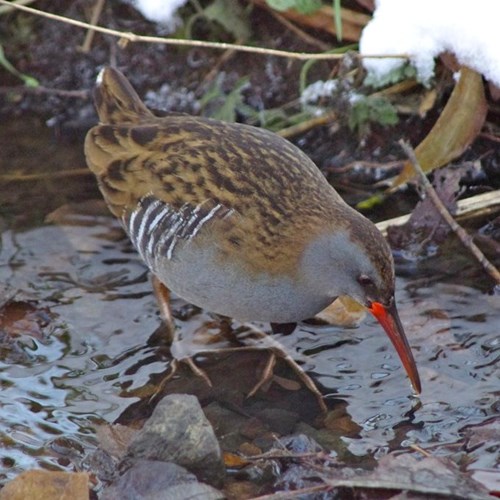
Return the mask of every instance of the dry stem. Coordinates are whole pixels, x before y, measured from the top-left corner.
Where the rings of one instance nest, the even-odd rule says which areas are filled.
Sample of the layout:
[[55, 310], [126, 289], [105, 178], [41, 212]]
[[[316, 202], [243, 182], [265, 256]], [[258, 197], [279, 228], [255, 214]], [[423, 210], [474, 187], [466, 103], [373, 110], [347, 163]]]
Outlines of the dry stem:
[[[82, 28], [117, 37], [122, 41], [127, 42], [139, 42], [163, 44], [170, 45], [210, 48], [222, 50], [233, 50], [270, 56], [282, 57], [299, 60], [329, 60], [340, 59], [344, 56], [342, 54], [320, 53], [312, 53], [296, 52], [235, 44], [216, 42], [210, 42], [198, 40], [177, 39], [138, 35], [131, 32], [123, 32], [99, 26], [94, 26], [91, 24], [18, 4], [8, 2], [7, 0], [0, 0], [0, 5], [8, 6], [36, 15]], [[405, 54], [394, 54], [392, 55], [358, 55], [359, 58], [399, 58], [408, 59], [409, 56]]]
[[465, 247], [472, 253], [479, 263], [495, 282], [498, 287], [500, 284], [500, 272], [490, 263], [482, 252], [473, 241], [471, 236], [455, 221], [440, 199], [429, 180], [428, 180], [419, 163], [412, 147], [406, 141], [400, 140], [399, 143], [407, 155], [417, 175], [420, 176], [425, 191], [431, 200], [441, 216], [447, 223], [460, 240]]
[[[102, 10], [104, 6], [104, 0], [96, 0], [91, 16], [90, 23], [92, 26], [96, 26], [99, 20]], [[96, 32], [92, 30], [88, 30], [84, 41], [81, 47], [81, 51], [84, 53], [88, 53], [90, 50], [95, 33]]]

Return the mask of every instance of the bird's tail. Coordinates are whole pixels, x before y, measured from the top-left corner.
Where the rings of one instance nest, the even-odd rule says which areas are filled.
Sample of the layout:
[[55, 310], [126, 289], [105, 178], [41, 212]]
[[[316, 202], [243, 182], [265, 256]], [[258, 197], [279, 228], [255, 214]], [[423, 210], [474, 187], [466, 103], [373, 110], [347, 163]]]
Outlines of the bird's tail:
[[105, 67], [99, 74], [96, 87], [94, 93], [94, 98], [95, 104], [99, 118], [101, 124], [130, 123], [136, 123], [145, 118], [151, 118], [153, 115], [146, 107], [138, 95], [124, 75], [117, 70], [111, 67]]

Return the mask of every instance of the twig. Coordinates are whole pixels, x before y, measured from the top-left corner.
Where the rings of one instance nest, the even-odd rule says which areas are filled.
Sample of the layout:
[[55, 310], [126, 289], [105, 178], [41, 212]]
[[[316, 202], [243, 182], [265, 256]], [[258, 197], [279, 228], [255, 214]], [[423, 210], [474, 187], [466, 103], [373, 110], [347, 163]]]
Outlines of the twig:
[[413, 149], [405, 140], [400, 140], [399, 143], [407, 155], [416, 173], [420, 177], [426, 193], [430, 198], [441, 216], [448, 224], [466, 248], [472, 253], [479, 263], [495, 282], [498, 287], [500, 284], [500, 273], [487, 259], [480, 249], [476, 246], [471, 237], [453, 218], [442, 202], [428, 179], [422, 169], [417, 159]]
[[11, 93], [35, 94], [56, 95], [61, 97], [65, 97], [83, 99], [88, 99], [91, 93], [87, 90], [68, 90], [52, 88], [48, 88], [43, 86], [32, 87], [22, 86], [18, 86], [10, 87], [0, 86], [0, 94]]
[[427, 451], [416, 444], [412, 444], [408, 447], [415, 451], [419, 453], [425, 457], [432, 457], [432, 454]]
[[325, 492], [334, 489], [332, 485], [325, 483], [313, 486], [294, 490], [286, 492], [285, 491], [273, 493], [252, 498], [251, 500], [292, 500], [304, 495], [304, 496], [311, 493]]
[[[458, 200], [455, 216], [458, 220], [464, 219], [468, 219], [480, 216], [490, 216], [500, 211], [500, 190], [497, 190], [481, 194], [466, 199]], [[410, 214], [400, 216], [382, 221], [376, 223], [377, 228], [385, 235], [389, 226], [398, 226], [407, 223], [410, 218]]]
[[[91, 16], [90, 23], [92, 26], [96, 26], [99, 20], [104, 4], [104, 0], [96, 0]], [[88, 53], [90, 50], [95, 33], [95, 30], [88, 30], [86, 36], [82, 45], [80, 49], [83, 53]]]
[[247, 461], [272, 460], [276, 459], [281, 460], [299, 460], [311, 458], [321, 458], [321, 456], [324, 452], [295, 453], [292, 453], [286, 449], [282, 451], [274, 449], [270, 450], [270, 451], [256, 455], [245, 456], [241, 458], [243, 458]]
[[486, 132], [481, 132], [479, 135], [479, 136], [495, 142], [500, 143], [500, 137]]
[[[31, 14], [36, 15], [82, 28], [102, 33], [116, 37], [127, 42], [136, 42], [153, 43], [178, 46], [183, 46], [209, 48], [224, 50], [233, 50], [270, 56], [282, 57], [299, 60], [327, 60], [340, 59], [345, 56], [342, 54], [293, 52], [289, 51], [218, 42], [210, 42], [198, 40], [177, 39], [138, 35], [131, 32], [123, 32], [99, 26], [93, 26], [88, 23], [50, 13], [29, 7], [11, 3], [6, 0], [0, 0], [0, 5], [8, 5]], [[378, 55], [359, 55], [358, 53], [357, 57], [362, 58], [396, 58], [407, 59], [410, 57], [406, 54]]]
[[0, 175], [0, 182], [27, 181], [32, 181], [48, 179], [54, 179], [71, 177], [86, 176], [91, 174], [90, 170], [86, 168], [81, 168], [79, 169], [75, 169], [58, 172], [41, 173], [33, 174], [6, 174]]
[[305, 121], [280, 130], [276, 133], [280, 136], [286, 138], [292, 137], [301, 133], [303, 133], [315, 127], [327, 124], [327, 123], [331, 122], [337, 118], [337, 113], [333, 111], [330, 111], [318, 117], [315, 117]]
[[0, 15], [3, 14], [10, 12], [10, 11], [15, 9], [15, 4], [20, 5], [27, 5], [36, 1], [37, 0], [18, 0], [14, 2], [12, 2], [8, 5], [1, 7], [0, 8]]
[[236, 50], [231, 49], [224, 52], [203, 79], [203, 80], [198, 87], [198, 90], [208, 84], [216, 77], [219, 72], [220, 68], [230, 60], [236, 53]]

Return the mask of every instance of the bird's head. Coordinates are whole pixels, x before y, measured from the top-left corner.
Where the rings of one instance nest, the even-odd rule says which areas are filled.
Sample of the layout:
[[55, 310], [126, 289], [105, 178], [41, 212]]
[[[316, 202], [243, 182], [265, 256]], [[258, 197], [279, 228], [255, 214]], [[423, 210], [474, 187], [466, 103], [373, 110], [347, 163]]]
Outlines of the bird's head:
[[305, 255], [308, 262], [304, 267], [311, 271], [309, 278], [313, 278], [316, 282], [332, 299], [339, 296], [347, 295], [366, 307], [374, 315], [385, 331], [395, 348], [407, 373], [413, 387], [417, 393], [421, 393], [421, 385], [417, 368], [396, 307], [395, 296], [395, 279], [393, 258], [389, 246], [375, 225], [352, 209], [343, 219], [343, 226], [336, 227], [317, 238], [308, 248]]

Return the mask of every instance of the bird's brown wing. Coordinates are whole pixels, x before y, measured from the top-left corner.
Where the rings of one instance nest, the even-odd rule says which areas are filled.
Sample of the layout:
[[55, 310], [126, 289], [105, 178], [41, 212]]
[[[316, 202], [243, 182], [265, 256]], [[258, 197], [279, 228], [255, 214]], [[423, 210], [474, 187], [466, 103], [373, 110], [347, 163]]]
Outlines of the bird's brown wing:
[[[178, 211], [187, 204], [195, 208], [204, 204], [221, 205], [235, 216], [225, 218], [223, 223], [215, 217], [212, 231], [218, 232], [217, 244], [226, 248], [227, 253], [239, 251], [248, 261], [273, 272], [282, 272], [296, 265], [297, 247], [304, 246], [312, 235], [301, 227], [323, 227], [316, 220], [324, 220], [324, 211], [329, 209], [334, 191], [328, 185], [315, 165], [299, 150], [274, 134], [252, 127], [187, 116], [174, 116], [160, 118], [150, 118], [137, 124], [98, 125], [89, 131], [85, 144], [87, 163], [96, 176], [101, 190], [112, 212], [119, 218], [129, 215], [144, 197], [152, 196]], [[308, 203], [310, 197], [315, 197], [315, 203]]]

